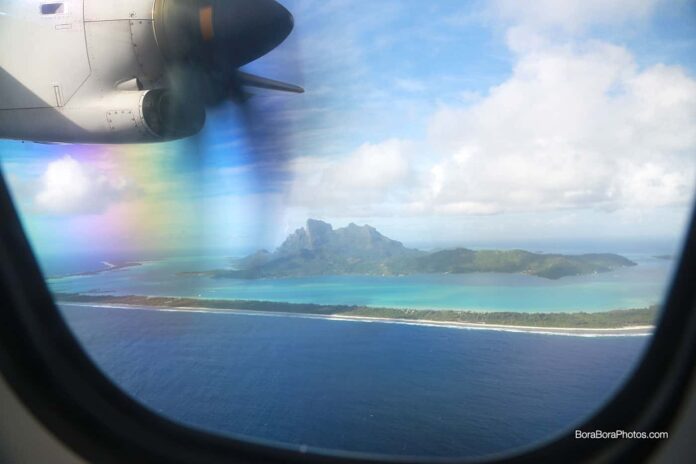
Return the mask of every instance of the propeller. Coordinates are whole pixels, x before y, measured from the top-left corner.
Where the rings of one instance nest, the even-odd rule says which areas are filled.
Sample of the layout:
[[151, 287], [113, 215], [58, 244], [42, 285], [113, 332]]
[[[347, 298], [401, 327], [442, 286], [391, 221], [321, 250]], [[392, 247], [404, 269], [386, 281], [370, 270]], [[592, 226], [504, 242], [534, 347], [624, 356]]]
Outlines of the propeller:
[[289, 92], [302, 93], [303, 89], [297, 86], [253, 75], [240, 71], [241, 67], [265, 55], [283, 42], [294, 28], [294, 21], [290, 12], [274, 0], [156, 0], [154, 12], [154, 27], [158, 44], [166, 60], [169, 79], [175, 95], [180, 98], [188, 98], [187, 92], [207, 106], [219, 105], [229, 98], [240, 100], [243, 95], [242, 86], [248, 86]]
[[[241, 67], [263, 56], [285, 41], [295, 25], [291, 13], [275, 0], [156, 0], [154, 12], [154, 25], [158, 43], [166, 61], [166, 85], [168, 92], [162, 109], [169, 134], [173, 139], [178, 131], [197, 134], [186, 140], [191, 155], [197, 183], [202, 186], [205, 182], [204, 174], [209, 164], [207, 140], [211, 134], [195, 129], [203, 126], [206, 114], [232, 116], [234, 112], [227, 111], [227, 105], [234, 104], [237, 109], [237, 122], [244, 130], [249, 159], [246, 160], [257, 191], [281, 193], [287, 184], [288, 174], [287, 164], [290, 158], [289, 133], [286, 122], [281, 116], [285, 99], [267, 95], [255, 99], [249, 89], [255, 88], [273, 91], [300, 93], [305, 92], [301, 87], [241, 71]], [[267, 204], [257, 208], [257, 227], [263, 232], [274, 213]], [[197, 124], [194, 128], [186, 127], [191, 124]]]

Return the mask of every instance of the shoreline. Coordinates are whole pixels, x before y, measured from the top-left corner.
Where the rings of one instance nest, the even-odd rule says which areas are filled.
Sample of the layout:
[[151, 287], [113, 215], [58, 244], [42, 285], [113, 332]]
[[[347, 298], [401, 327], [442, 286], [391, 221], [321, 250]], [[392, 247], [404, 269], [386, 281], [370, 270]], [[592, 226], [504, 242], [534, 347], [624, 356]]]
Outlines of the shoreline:
[[637, 335], [651, 335], [655, 327], [651, 325], [629, 326], [613, 328], [596, 328], [562, 327], [534, 326], [482, 323], [464, 322], [450, 322], [429, 320], [425, 319], [421, 320], [412, 320], [396, 318], [369, 317], [367, 316], [351, 316], [337, 315], [330, 318], [335, 319], [358, 320], [369, 322], [373, 321], [386, 323], [397, 322], [407, 324], [413, 324], [433, 326], [455, 326], [463, 328], [483, 330], [490, 330], [513, 331], [533, 333], [565, 334], [570, 335], [586, 334], [591, 335], [595, 334], [616, 335], [624, 335], [628, 334]]
[[62, 306], [92, 307], [114, 309], [169, 312], [180, 312], [237, 315], [268, 317], [293, 317], [298, 318], [352, 322], [392, 324], [409, 325], [467, 330], [481, 330], [550, 335], [588, 337], [647, 336], [653, 335], [654, 325], [640, 325], [611, 328], [559, 327], [516, 325], [450, 321], [440, 321], [424, 319], [409, 319], [355, 315], [297, 313], [277, 311], [268, 311], [248, 309], [228, 309], [199, 307], [146, 305], [142, 304], [73, 302], [56, 300], [57, 305]]

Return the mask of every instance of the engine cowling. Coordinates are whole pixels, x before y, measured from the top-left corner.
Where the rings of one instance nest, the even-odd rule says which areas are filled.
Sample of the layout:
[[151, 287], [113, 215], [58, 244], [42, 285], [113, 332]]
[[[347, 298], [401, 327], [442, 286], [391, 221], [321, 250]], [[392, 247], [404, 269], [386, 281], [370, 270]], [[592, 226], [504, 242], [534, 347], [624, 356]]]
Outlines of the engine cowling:
[[205, 121], [205, 108], [201, 104], [177, 98], [167, 89], [155, 89], [140, 91], [114, 91], [100, 98], [73, 102], [65, 107], [20, 109], [0, 112], [0, 137], [24, 140], [71, 143], [112, 143], [116, 144], [158, 142], [180, 139], [196, 134], [203, 128]]
[[141, 104], [141, 113], [145, 126], [156, 136], [164, 140], [178, 139], [194, 135], [202, 129], [205, 123], [206, 114], [203, 104], [182, 99], [176, 96], [170, 90], [158, 89], [145, 92]]

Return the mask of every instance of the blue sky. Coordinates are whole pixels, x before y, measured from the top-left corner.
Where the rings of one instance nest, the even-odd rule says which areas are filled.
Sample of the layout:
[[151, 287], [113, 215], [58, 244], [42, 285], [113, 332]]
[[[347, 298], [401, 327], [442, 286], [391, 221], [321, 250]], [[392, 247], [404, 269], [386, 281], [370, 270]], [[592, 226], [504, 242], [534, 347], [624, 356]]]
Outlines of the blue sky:
[[[261, 94], [253, 100], [270, 126], [275, 127], [290, 158], [282, 177], [261, 183], [236, 109], [230, 106], [211, 112], [203, 137], [203, 162], [191, 161], [191, 142], [166, 143], [155, 148], [55, 148], [8, 142], [0, 143], [5, 174], [10, 176], [27, 224], [36, 242], [69, 249], [89, 239], [91, 229], [124, 220], [121, 234], [110, 234], [100, 247], [190, 247], [199, 242], [203, 248], [271, 247], [311, 216], [342, 226], [349, 222], [370, 223], [394, 238], [422, 247], [448, 244], [546, 242], [582, 240], [651, 239], [678, 240], [684, 229], [696, 181], [696, 5], [689, 1], [645, 0], [433, 1], [288, 0], [283, 3], [295, 14], [296, 29], [285, 44], [248, 68], [253, 72], [304, 85], [305, 95]], [[88, 202], [77, 193], [62, 192], [57, 176], [81, 174], [83, 179], [101, 178], [100, 185], [86, 184], [82, 192], [96, 200]], [[158, 217], [152, 224], [131, 211]]]

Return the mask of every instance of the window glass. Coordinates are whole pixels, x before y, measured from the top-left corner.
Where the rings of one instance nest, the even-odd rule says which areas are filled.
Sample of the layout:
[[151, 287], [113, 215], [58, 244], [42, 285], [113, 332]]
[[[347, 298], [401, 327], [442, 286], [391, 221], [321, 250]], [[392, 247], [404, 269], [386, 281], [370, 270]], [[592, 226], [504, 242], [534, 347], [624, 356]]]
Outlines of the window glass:
[[41, 13], [44, 15], [51, 15], [64, 13], [64, 3], [49, 3], [47, 4], [41, 4]]
[[[2, 170], [59, 309], [88, 353], [110, 379], [145, 406], [175, 421], [230, 436], [266, 440], [295, 447], [402, 456], [479, 457], [540, 443], [575, 428], [608, 401], [630, 375], [652, 335], [680, 251], [696, 188], [696, 13], [688, 2], [562, 2], [356, 1], [285, 0], [284, 4], [294, 15], [295, 31], [276, 49], [243, 69], [248, 72], [303, 85], [304, 95], [249, 88], [229, 101], [208, 107], [205, 128], [193, 137], [163, 143], [63, 144], [0, 141]], [[84, 128], [99, 120], [119, 131], [136, 119], [119, 104], [92, 118], [70, 120]], [[141, 75], [143, 89], [179, 88]], [[42, 14], [62, 12], [62, 4], [44, 4]], [[163, 97], [152, 108], [177, 106]], [[64, 95], [66, 112], [78, 96]], [[172, 120], [157, 119], [158, 128], [171, 127]], [[134, 76], [114, 76], [114, 84]]]

